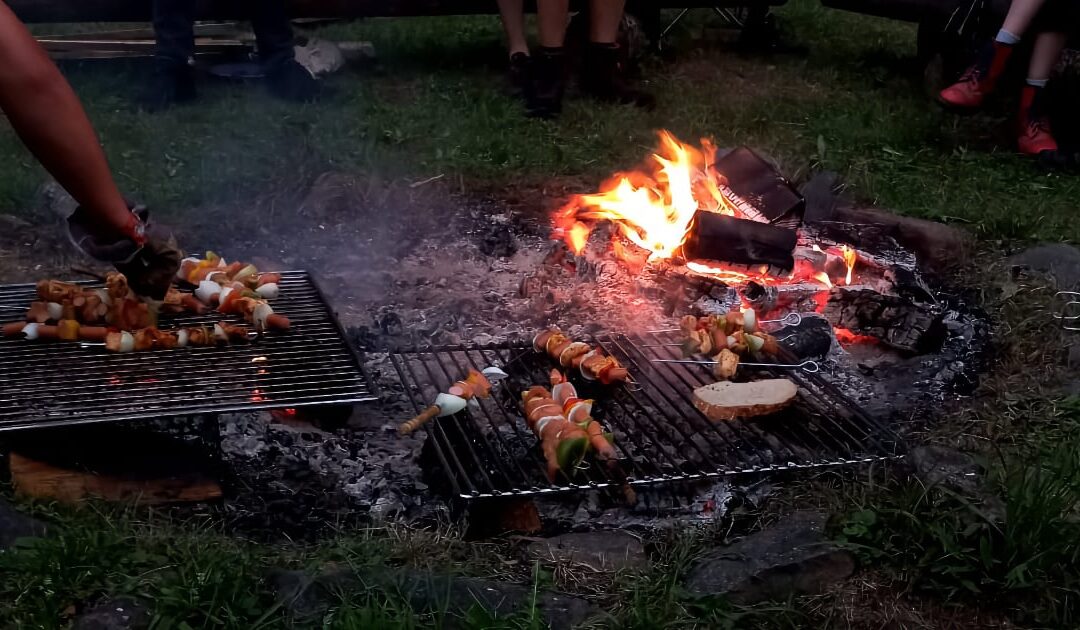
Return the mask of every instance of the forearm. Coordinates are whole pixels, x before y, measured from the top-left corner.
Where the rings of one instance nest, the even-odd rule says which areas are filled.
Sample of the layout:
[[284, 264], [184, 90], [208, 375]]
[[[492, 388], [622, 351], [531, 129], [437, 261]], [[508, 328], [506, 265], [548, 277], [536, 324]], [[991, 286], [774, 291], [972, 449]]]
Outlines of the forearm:
[[130, 227], [132, 216], [113, 179], [97, 137], [76, 95], [44, 51], [4, 3], [0, 1], [0, 106], [18, 135], [42, 165], [72, 196], [84, 208], [100, 222], [102, 233], [125, 234]]

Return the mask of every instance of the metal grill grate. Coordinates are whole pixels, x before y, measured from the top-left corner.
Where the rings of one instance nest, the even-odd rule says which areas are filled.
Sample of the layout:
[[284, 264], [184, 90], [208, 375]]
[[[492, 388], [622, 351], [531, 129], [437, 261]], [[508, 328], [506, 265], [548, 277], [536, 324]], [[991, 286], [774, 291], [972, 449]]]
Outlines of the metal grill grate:
[[819, 376], [775, 369], [775, 376], [793, 379], [800, 387], [798, 403], [779, 413], [746, 421], [710, 422], [692, 405], [692, 389], [714, 381], [703, 366], [650, 364], [650, 358], [676, 358], [670, 348], [646, 348], [642, 339], [616, 336], [596, 340], [599, 345], [629, 368], [639, 387], [605, 387], [572, 378], [581, 396], [595, 399], [594, 417], [614, 434], [622, 470], [615, 472], [591, 462], [572, 478], [548, 482], [536, 439], [528, 429], [519, 407], [520, 392], [532, 385], [547, 385], [552, 362], [526, 345], [505, 344], [476, 347], [438, 347], [393, 353], [390, 357], [418, 412], [471, 368], [501, 365], [510, 375], [479, 407], [428, 423], [426, 431], [454, 492], [465, 499], [512, 495], [530, 495], [617, 486], [701, 480], [739, 474], [844, 465], [876, 461], [900, 456], [903, 447], [898, 437]]
[[[248, 344], [117, 354], [75, 343], [53, 342], [31, 342], [21, 339], [0, 339], [0, 431], [52, 426], [272, 408], [290, 408], [311, 405], [354, 403], [374, 400], [359, 359], [345, 340], [339, 324], [312, 278], [305, 272], [283, 272], [280, 297], [272, 301], [275, 311], [291, 318], [291, 331], [266, 336]], [[0, 285], [0, 322], [20, 321], [35, 296], [35, 285]], [[211, 324], [224, 320], [243, 323], [235, 317], [213, 314], [162, 316], [161, 328]]]

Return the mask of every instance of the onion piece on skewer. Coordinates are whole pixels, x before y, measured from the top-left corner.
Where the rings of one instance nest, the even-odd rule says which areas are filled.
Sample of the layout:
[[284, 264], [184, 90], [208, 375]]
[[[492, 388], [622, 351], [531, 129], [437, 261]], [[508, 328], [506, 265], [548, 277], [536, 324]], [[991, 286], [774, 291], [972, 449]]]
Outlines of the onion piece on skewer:
[[268, 283], [257, 287], [255, 291], [262, 299], [274, 299], [278, 297], [279, 293], [279, 285], [276, 283]]
[[435, 405], [438, 406], [442, 413], [446, 415], [452, 415], [464, 410], [467, 405], [467, 401], [463, 398], [445, 393], [440, 393], [435, 400]]
[[133, 352], [135, 345], [135, 338], [130, 332], [122, 331], [120, 341], [118, 352], [124, 353]]
[[201, 280], [194, 293], [199, 300], [208, 305], [212, 305], [213, 301], [220, 296], [222, 289], [220, 285], [215, 282], [208, 280]]

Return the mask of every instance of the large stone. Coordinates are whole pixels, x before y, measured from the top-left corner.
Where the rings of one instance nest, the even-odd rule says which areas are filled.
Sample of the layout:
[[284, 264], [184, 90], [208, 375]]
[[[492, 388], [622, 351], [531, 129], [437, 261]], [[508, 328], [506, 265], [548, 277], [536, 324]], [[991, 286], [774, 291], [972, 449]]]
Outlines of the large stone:
[[854, 558], [847, 552], [829, 544], [824, 537], [825, 515], [814, 512], [797, 512], [786, 517], [773, 526], [755, 533], [729, 546], [714, 550], [698, 561], [690, 571], [686, 584], [687, 590], [696, 596], [723, 595], [735, 601], [749, 603], [767, 600], [785, 599], [793, 595], [817, 594], [824, 592], [832, 585], [849, 577], [855, 569]]
[[1080, 249], [1064, 243], [1051, 243], [1033, 247], [1011, 257], [1009, 261], [1013, 266], [1025, 268], [1048, 275], [1052, 278], [1059, 289], [1066, 290], [1077, 288], [1080, 284]]
[[314, 576], [301, 571], [282, 571], [272, 577], [277, 595], [294, 620], [300, 621], [316, 619], [340, 600], [340, 594], [351, 588], [374, 588], [398, 594], [407, 600], [415, 610], [446, 612], [452, 615], [461, 615], [478, 606], [500, 617], [525, 612], [534, 601], [538, 615], [553, 630], [569, 630], [600, 614], [600, 610], [584, 599], [548, 590], [535, 593], [531, 586], [485, 579], [426, 573], [418, 571], [369, 568], [356, 571], [348, 569], [333, 570]]
[[46, 532], [45, 524], [18, 511], [6, 502], [0, 500], [0, 551], [11, 548], [18, 539], [44, 536]]
[[76, 630], [141, 630], [150, 626], [150, 615], [146, 608], [132, 600], [124, 598], [108, 600], [97, 604], [75, 619], [72, 628]]
[[615, 530], [578, 533], [572, 533], [533, 542], [529, 545], [529, 553], [539, 559], [555, 563], [567, 563], [585, 567], [598, 571], [616, 571], [640, 569], [648, 565], [648, 561], [644, 547], [639, 539], [627, 532]]
[[907, 455], [907, 460], [914, 470], [916, 476], [928, 487], [942, 485], [958, 491], [974, 494], [980, 488], [980, 467], [971, 456], [956, 450], [936, 445], [923, 445], [911, 449]]

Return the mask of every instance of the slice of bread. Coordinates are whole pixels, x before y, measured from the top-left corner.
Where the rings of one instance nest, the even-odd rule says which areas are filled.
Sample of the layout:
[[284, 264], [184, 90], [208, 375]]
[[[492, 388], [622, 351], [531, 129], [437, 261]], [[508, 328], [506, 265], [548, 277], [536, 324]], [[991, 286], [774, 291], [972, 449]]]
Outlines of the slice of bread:
[[718, 421], [766, 415], [779, 411], [791, 404], [797, 396], [799, 386], [787, 379], [770, 379], [743, 383], [722, 381], [694, 389], [694, 404], [708, 419]]

